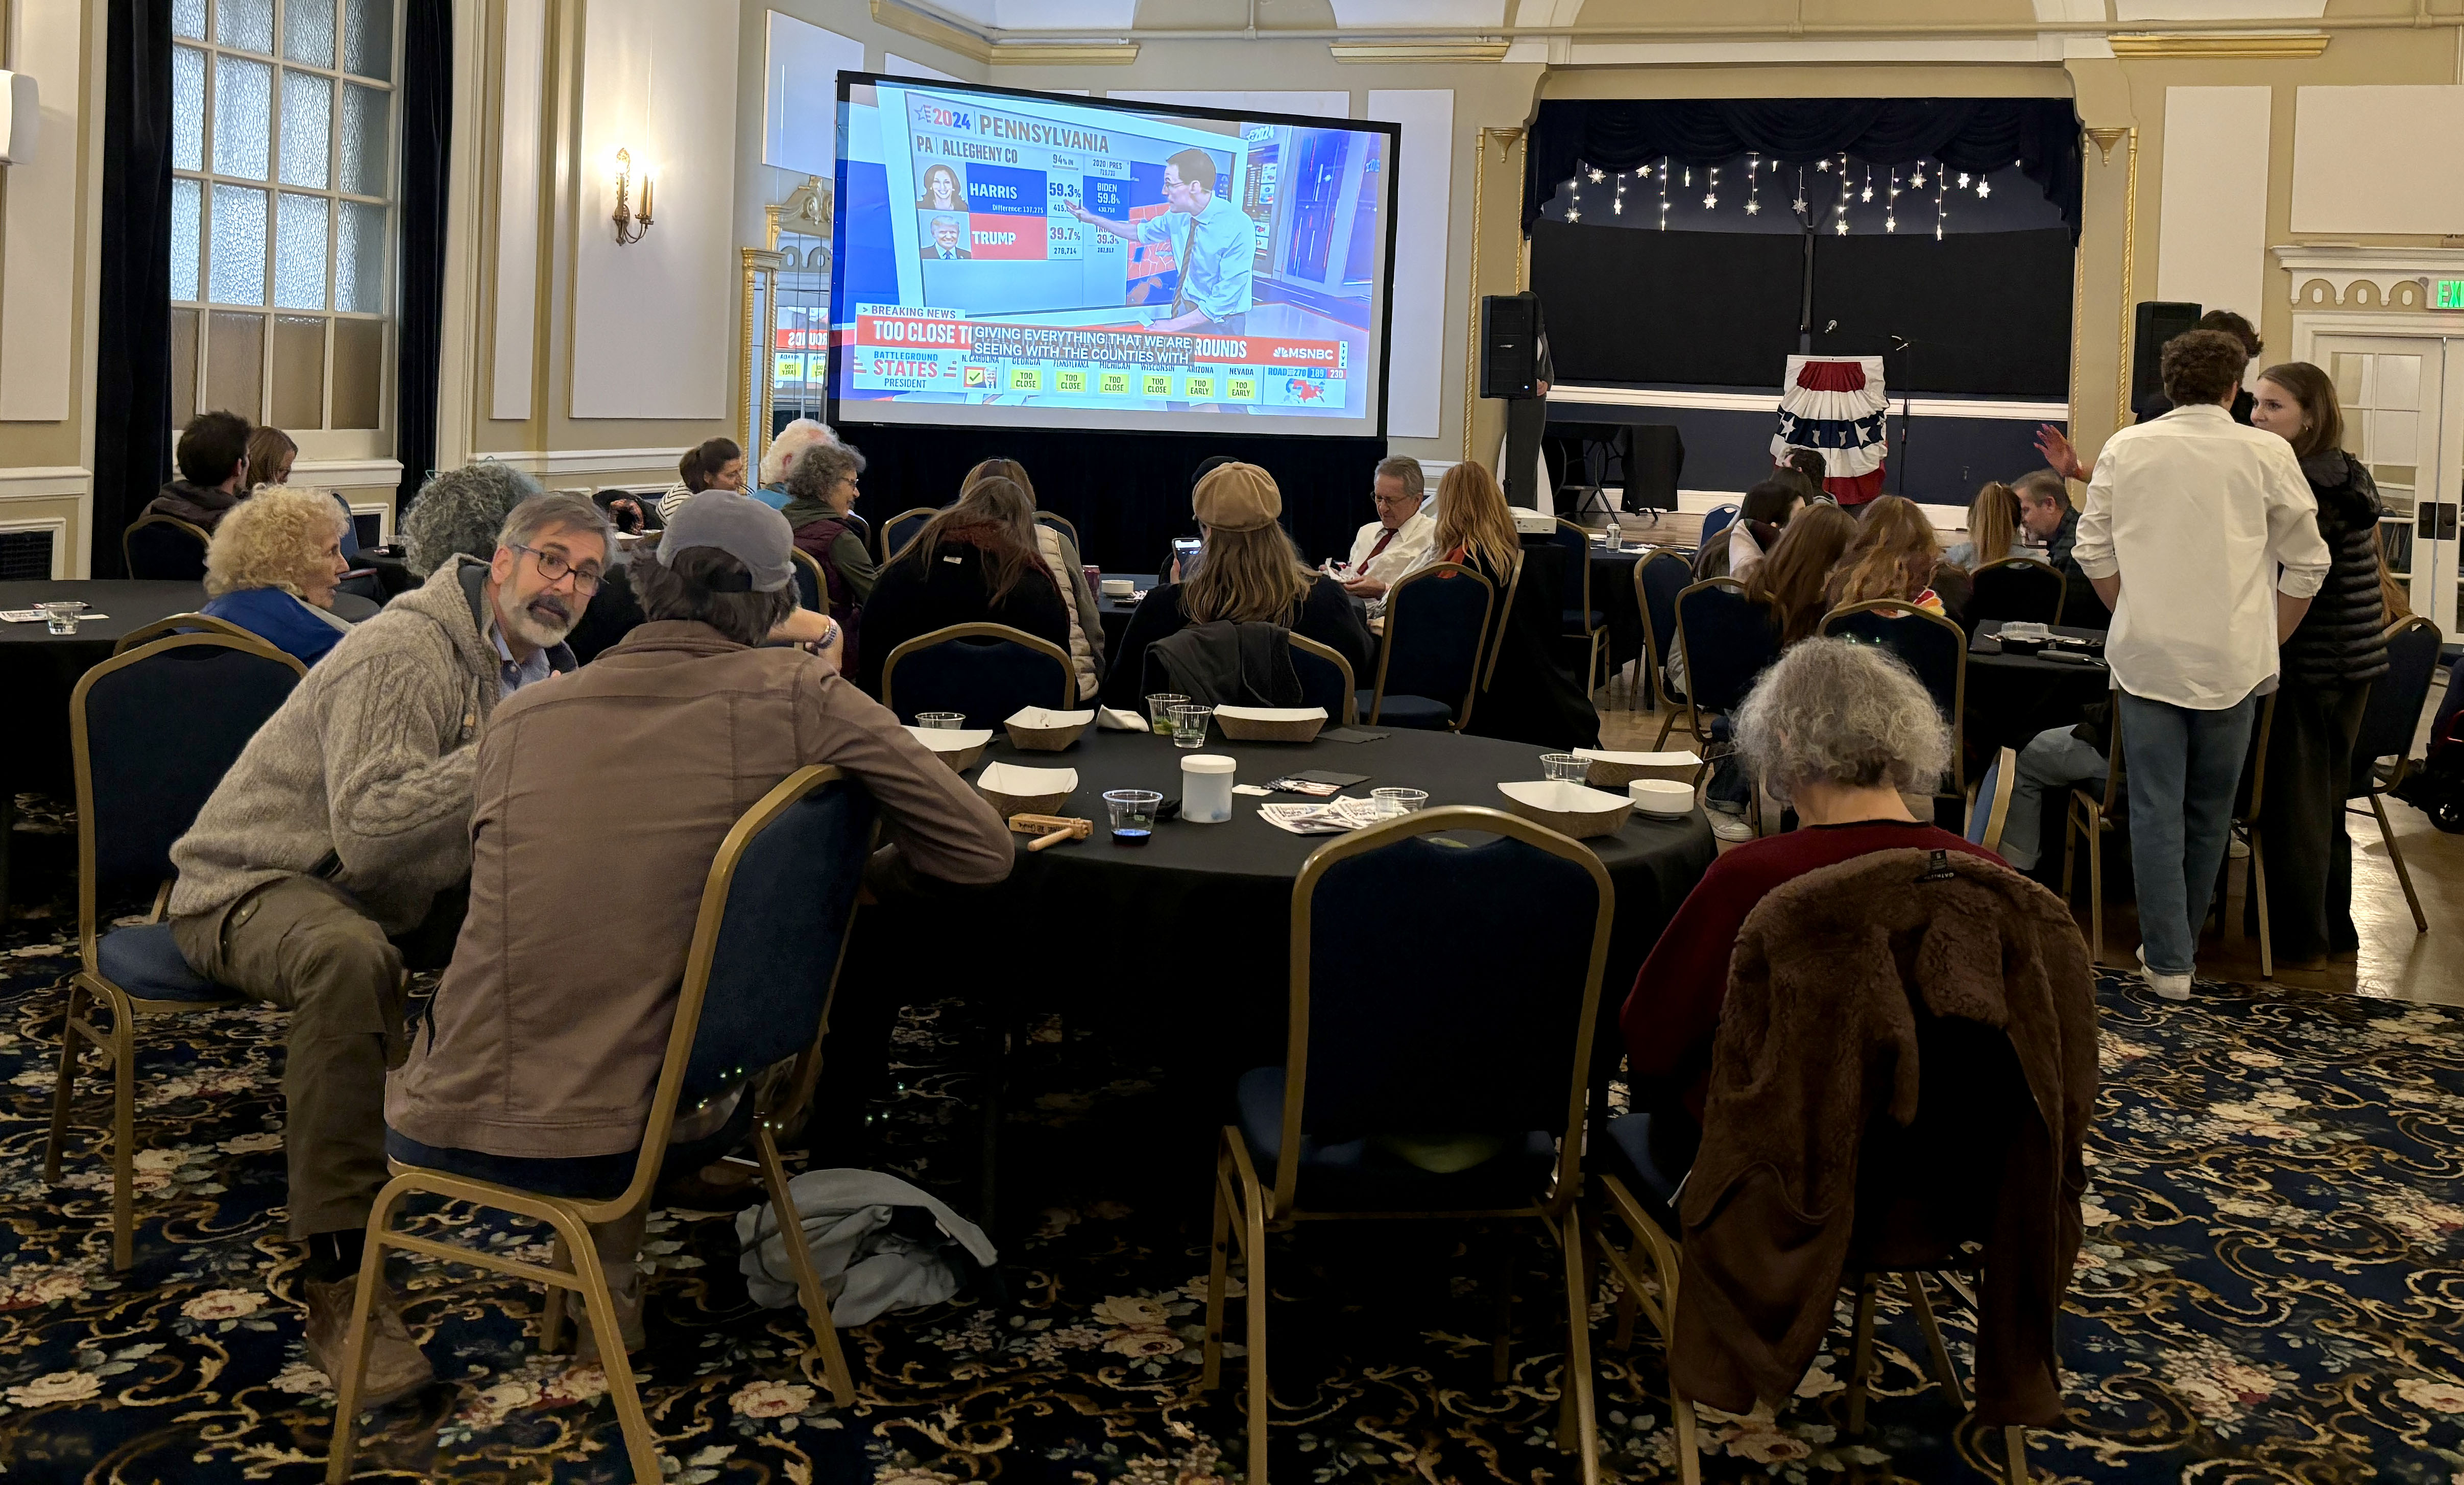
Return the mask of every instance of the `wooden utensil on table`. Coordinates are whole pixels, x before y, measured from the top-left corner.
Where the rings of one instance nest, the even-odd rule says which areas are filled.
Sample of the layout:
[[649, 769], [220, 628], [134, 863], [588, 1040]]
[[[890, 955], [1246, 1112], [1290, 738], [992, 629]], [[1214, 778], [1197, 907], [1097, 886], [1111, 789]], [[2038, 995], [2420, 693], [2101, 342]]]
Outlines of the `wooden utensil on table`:
[[1092, 820], [1086, 819], [1023, 813], [1010, 817], [1009, 827], [1014, 833], [1037, 835], [1038, 839], [1027, 846], [1031, 852], [1041, 851], [1064, 841], [1082, 840], [1091, 837]]

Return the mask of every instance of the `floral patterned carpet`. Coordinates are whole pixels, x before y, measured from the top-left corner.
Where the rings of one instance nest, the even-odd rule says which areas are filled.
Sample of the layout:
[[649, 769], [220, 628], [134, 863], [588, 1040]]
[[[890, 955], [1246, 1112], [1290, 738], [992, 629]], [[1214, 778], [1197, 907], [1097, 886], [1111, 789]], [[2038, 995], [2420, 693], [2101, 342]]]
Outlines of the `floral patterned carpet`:
[[[2064, 1334], [2070, 1414], [2033, 1440], [2040, 1480], [2379, 1480], [2464, 1485], [2464, 1030], [2453, 1013], [2310, 994], [2208, 985], [2185, 1007], [2108, 980], [2088, 1228]], [[674, 1481], [1122, 1481], [1174, 1485], [1243, 1474], [1238, 1386], [1212, 1399], [1197, 1387], [1210, 1153], [1163, 1076], [1109, 1017], [1042, 1016], [1014, 1054], [1001, 1168], [1001, 1288], [848, 1331], [860, 1402], [835, 1411], [803, 1356], [800, 1315], [747, 1300], [727, 1221], [654, 1218], [646, 1398]], [[148, 1025], [141, 1039], [138, 1260], [125, 1274], [109, 1268], [105, 1168], [91, 1150], [101, 1084], [90, 1076], [62, 1186], [47, 1187], [40, 1167], [73, 920], [39, 901], [0, 936], [0, 1464], [11, 1482], [320, 1480], [333, 1394], [301, 1347], [295, 1251], [281, 1236], [281, 1017], [251, 1008]], [[1534, 1233], [1309, 1230], [1273, 1249], [1274, 1476], [1288, 1481], [1569, 1481], [1577, 1472], [1551, 1441], [1564, 1354], [1552, 1255]], [[629, 1474], [600, 1372], [536, 1349], [540, 1293], [477, 1271], [407, 1266], [408, 1318], [441, 1382], [363, 1424], [361, 1478], [468, 1481], [623, 1480]], [[1990, 1448], [1925, 1382], [1922, 1341], [1886, 1291], [1878, 1397], [1863, 1439], [1844, 1433], [1845, 1307], [1828, 1354], [1777, 1418], [1707, 1418], [1705, 1474], [1721, 1480], [1965, 1480], [1991, 1471]], [[912, 1007], [897, 1035], [901, 1082], [881, 1112], [883, 1162], [972, 1211], [979, 1187], [982, 1020], [963, 999]], [[1658, 1344], [1617, 1350], [1602, 1303], [1595, 1339], [1602, 1454], [1611, 1478], [1674, 1477]], [[520, 1221], [442, 1207], [423, 1220], [510, 1248], [544, 1242]], [[1501, 1286], [1510, 1288], [1515, 1334], [1507, 1386], [1489, 1380]], [[1969, 1320], [1945, 1316], [1964, 1370]]]

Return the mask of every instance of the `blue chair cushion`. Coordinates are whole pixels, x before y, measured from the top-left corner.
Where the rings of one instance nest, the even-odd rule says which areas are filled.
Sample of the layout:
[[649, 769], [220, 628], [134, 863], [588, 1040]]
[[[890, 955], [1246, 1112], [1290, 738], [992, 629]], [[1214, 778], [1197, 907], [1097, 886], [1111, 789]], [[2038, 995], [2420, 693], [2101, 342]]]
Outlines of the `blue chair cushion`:
[[114, 929], [97, 943], [97, 968], [103, 978], [128, 994], [141, 999], [208, 1001], [231, 998], [231, 993], [197, 974], [187, 963], [175, 944], [169, 924], [164, 923]]
[[1609, 1122], [1603, 1173], [1618, 1177], [1649, 1214], [1673, 1235], [1677, 1230], [1675, 1208], [1679, 1190], [1690, 1167], [1692, 1150], [1699, 1145], [1699, 1131], [1690, 1127], [1690, 1120], [1645, 1111], [1626, 1114]]
[[[1397, 727], [1412, 730], [1443, 730], [1453, 722], [1454, 714], [1450, 706], [1435, 699], [1417, 696], [1388, 694], [1377, 716], [1377, 725]], [[1365, 723], [1376, 695], [1374, 690], [1363, 689], [1356, 693], [1356, 706]]]
[[[1324, 1146], [1305, 1135], [1300, 1146], [1302, 1167], [1295, 1198], [1303, 1208], [1319, 1211], [1450, 1210], [1511, 1208], [1533, 1202], [1543, 1193], [1557, 1159], [1553, 1141], [1545, 1130], [1507, 1136], [1505, 1148], [1483, 1164], [1452, 1173], [1437, 1173], [1406, 1162], [1371, 1137]], [[1237, 1096], [1240, 1129], [1264, 1184], [1273, 1185], [1281, 1144], [1285, 1067], [1253, 1068], [1238, 1081]]]
[[1605, 628], [1607, 621], [1604, 611], [1597, 609], [1585, 610], [1580, 608], [1570, 607], [1562, 610], [1562, 624], [1567, 631]]
[[[385, 1155], [396, 1162], [535, 1193], [582, 1200], [607, 1200], [623, 1193], [635, 1174], [640, 1151], [586, 1157], [507, 1157], [480, 1151], [428, 1146], [387, 1125], [385, 1133]], [[697, 1169], [720, 1159], [750, 1136], [756, 1117], [756, 1096], [748, 1087], [721, 1129], [693, 1141], [671, 1145], [661, 1161], [661, 1178]]]

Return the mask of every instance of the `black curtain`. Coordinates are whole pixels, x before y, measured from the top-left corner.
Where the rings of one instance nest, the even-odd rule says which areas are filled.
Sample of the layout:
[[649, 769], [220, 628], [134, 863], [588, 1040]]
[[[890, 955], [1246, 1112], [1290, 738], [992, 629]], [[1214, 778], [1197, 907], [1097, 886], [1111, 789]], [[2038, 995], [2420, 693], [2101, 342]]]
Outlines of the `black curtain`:
[[[1635, 382], [1770, 388], [1797, 344], [1804, 241], [1795, 236], [1569, 226], [1543, 218], [1532, 229], [1532, 285], [1546, 305], [1552, 355], [1560, 376], [1569, 382]], [[2074, 250], [2063, 229], [2013, 232], [1815, 235], [1814, 353], [1824, 355], [1873, 355], [1902, 338], [1914, 344], [1886, 358], [1887, 389], [2057, 399], [2067, 395]]]
[[2081, 161], [2079, 124], [2066, 98], [1800, 99], [1573, 99], [1542, 101], [1529, 133], [1522, 219], [1527, 234], [1555, 186], [1584, 165], [1621, 171], [1664, 158], [1685, 164], [1711, 164], [1752, 151], [1782, 162], [1808, 163], [1845, 152], [1862, 162], [1884, 165], [1930, 158], [1971, 172], [1998, 169], [2014, 161], [2060, 209], [2075, 243], [2080, 227]]
[[171, 0], [114, 0], [108, 10], [96, 384], [96, 436], [92, 530], [87, 534], [94, 578], [124, 576], [121, 534], [170, 475], [171, 408], [169, 287], [171, 165]]
[[913, 507], [937, 507], [955, 500], [966, 471], [986, 457], [1015, 458], [1028, 470], [1041, 508], [1069, 520], [1078, 532], [1084, 561], [1120, 572], [1155, 572], [1175, 536], [1197, 535], [1190, 504], [1191, 474], [1203, 460], [1219, 453], [1257, 465], [1275, 478], [1284, 500], [1284, 523], [1309, 560], [1347, 556], [1358, 527], [1375, 517], [1371, 497], [1374, 468], [1388, 450], [1378, 438], [1262, 437], [1061, 430], [842, 426], [840, 431], [868, 460], [856, 512], [876, 525]]
[[407, 509], [435, 460], [450, 160], [452, 47], [451, 0], [407, 0], [402, 105], [404, 138], [400, 295], [397, 344], [396, 448], [402, 470], [397, 510]]

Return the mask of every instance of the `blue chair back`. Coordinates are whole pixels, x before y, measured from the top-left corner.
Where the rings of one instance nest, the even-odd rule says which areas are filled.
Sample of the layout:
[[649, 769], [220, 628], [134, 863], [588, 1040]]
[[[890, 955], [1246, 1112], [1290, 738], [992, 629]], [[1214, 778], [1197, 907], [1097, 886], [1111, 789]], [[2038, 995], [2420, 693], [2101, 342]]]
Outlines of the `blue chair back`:
[[2372, 764], [2385, 757], [2408, 758], [2438, 664], [2442, 637], [2434, 622], [2416, 616], [2399, 622], [2385, 632], [2389, 669], [2372, 684], [2354, 749], [2355, 784], [2351, 796], [2368, 794]]
[[1686, 691], [1694, 706], [1705, 711], [1729, 712], [1741, 705], [1755, 680], [1779, 655], [1777, 636], [1768, 609], [1745, 598], [1742, 585], [1733, 579], [1713, 579], [1683, 588], [1674, 601], [1675, 622], [1683, 647]]
[[103, 888], [154, 885], [173, 875], [169, 853], [259, 727], [282, 706], [304, 672], [297, 661], [258, 642], [189, 633], [157, 641], [97, 666], [78, 680], [70, 706], [83, 883]]
[[1035, 519], [1038, 524], [1049, 527], [1068, 538], [1072, 546], [1081, 552], [1083, 557], [1084, 547], [1080, 542], [1074, 524], [1066, 518], [1052, 513], [1039, 510], [1035, 514]]
[[1731, 503], [1716, 507], [1705, 515], [1698, 539], [1698, 548], [1708, 545], [1714, 536], [1736, 519], [1740, 510], [1739, 504]]
[[1288, 646], [1292, 663], [1301, 685], [1302, 706], [1324, 708], [1330, 725], [1348, 724], [1356, 720], [1355, 682], [1347, 660], [1338, 652], [1298, 634], [1290, 634]]
[[801, 548], [791, 548], [791, 566], [801, 608], [827, 614], [826, 584], [817, 560]]
[[1906, 663], [1931, 694], [1946, 723], [1957, 723], [1964, 699], [1964, 671], [1967, 649], [1967, 637], [1955, 624], [1908, 604], [1881, 601], [1868, 604], [1856, 604], [1834, 610], [1824, 621], [1820, 632], [1883, 647]]
[[1674, 550], [1662, 549], [1651, 552], [1639, 560], [1635, 570], [1638, 603], [1645, 627], [1645, 637], [1652, 663], [1664, 667], [1676, 645], [1676, 597], [1693, 581], [1690, 563]]
[[209, 535], [199, 528], [171, 516], [158, 514], [143, 518], [125, 530], [123, 536], [123, 555], [130, 578], [150, 580], [197, 581], [204, 579]]
[[2047, 564], [2024, 557], [2007, 557], [1980, 565], [1971, 576], [1971, 592], [1967, 610], [1970, 624], [1986, 622], [2028, 622], [2055, 624], [2061, 621], [2065, 584], [2064, 577]]
[[[1592, 540], [1584, 528], [1560, 518], [1545, 541], [1553, 556], [1556, 579], [1555, 599], [1562, 612], [1563, 630], [1570, 634], [1591, 632], [1593, 605], [1590, 583]], [[1526, 543], [1527, 552], [1537, 550], [1537, 543]], [[1526, 587], [1531, 580], [1527, 573]]]
[[876, 810], [863, 788], [829, 768], [802, 773], [747, 814], [715, 866], [733, 868], [704, 893], [705, 926], [716, 906], [716, 923], [709, 933], [706, 988], [677, 1105], [685, 1108], [811, 1048], [820, 1030], [870, 851]]
[[915, 508], [891, 517], [883, 526], [881, 558], [885, 563], [913, 540], [938, 511], [931, 508]]
[[997, 729], [1017, 710], [1029, 706], [1068, 710], [1075, 705], [1075, 677], [1067, 654], [1047, 642], [1016, 629], [990, 623], [967, 623], [947, 627], [899, 644], [887, 658], [882, 681], [884, 704], [911, 726], [923, 711], [963, 712], [972, 727]]
[[1386, 619], [1386, 633], [1376, 684], [1377, 694], [1425, 697], [1454, 707], [1458, 722], [1468, 709], [1491, 619], [1496, 591], [1485, 576], [1462, 564], [1437, 563], [1413, 573], [1390, 590]]
[[[1424, 811], [1341, 854], [1326, 846], [1296, 884], [1293, 931], [1307, 934], [1307, 1043], [1304, 1075], [1303, 1131], [1323, 1145], [1375, 1134], [1565, 1133], [1581, 1063], [1575, 1055], [1595, 1001], [1615, 896], [1604, 870], [1533, 842], [1537, 828], [1468, 847], [1429, 838], [1441, 829], [1507, 831], [1494, 810]], [[1441, 956], [1398, 956], [1359, 927], [1408, 900], [1432, 922], [1512, 924], [1512, 930], [1454, 934]]]

